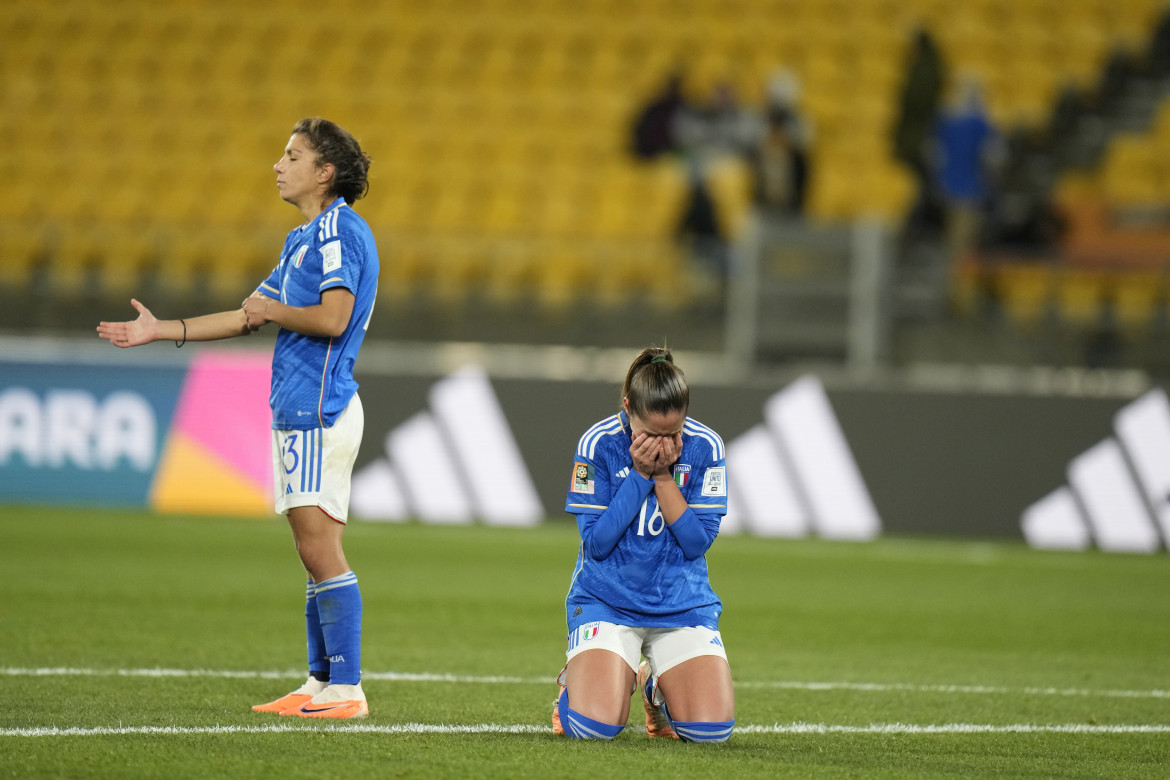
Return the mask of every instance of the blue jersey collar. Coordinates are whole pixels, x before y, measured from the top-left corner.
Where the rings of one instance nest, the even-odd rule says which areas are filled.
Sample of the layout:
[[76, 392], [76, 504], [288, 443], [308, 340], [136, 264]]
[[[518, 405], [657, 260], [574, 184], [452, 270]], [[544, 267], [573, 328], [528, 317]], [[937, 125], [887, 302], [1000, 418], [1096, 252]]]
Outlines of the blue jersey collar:
[[303, 232], [314, 225], [325, 215], [337, 208], [347, 205], [343, 197], [339, 196], [324, 209], [321, 214], [309, 221], [301, 225], [298, 229]]

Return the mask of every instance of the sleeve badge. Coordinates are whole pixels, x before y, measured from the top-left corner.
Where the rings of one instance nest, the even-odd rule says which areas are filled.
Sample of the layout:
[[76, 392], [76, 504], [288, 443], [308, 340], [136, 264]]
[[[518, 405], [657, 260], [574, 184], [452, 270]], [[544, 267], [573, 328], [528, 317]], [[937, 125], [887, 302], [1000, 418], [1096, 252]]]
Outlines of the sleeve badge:
[[594, 494], [594, 467], [590, 464], [583, 462], [575, 462], [573, 469], [572, 484], [572, 492], [584, 494]]

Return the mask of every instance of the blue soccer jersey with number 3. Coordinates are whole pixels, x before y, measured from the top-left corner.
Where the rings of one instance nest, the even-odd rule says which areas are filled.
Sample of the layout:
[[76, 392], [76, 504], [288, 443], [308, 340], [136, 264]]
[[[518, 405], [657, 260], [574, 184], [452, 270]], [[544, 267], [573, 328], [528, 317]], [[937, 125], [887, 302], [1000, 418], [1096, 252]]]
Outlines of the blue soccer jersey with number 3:
[[358, 388], [352, 371], [375, 304], [380, 263], [373, 235], [365, 221], [339, 197], [317, 218], [289, 233], [276, 268], [258, 290], [291, 306], [303, 307], [320, 304], [323, 291], [339, 287], [348, 289], [355, 297], [352, 315], [344, 332], [337, 338], [307, 336], [280, 327], [273, 354], [270, 404], [273, 412], [273, 430], [307, 430], [320, 427], [331, 427]]
[[593, 425], [578, 441], [565, 510], [577, 517], [582, 543], [566, 602], [569, 632], [588, 622], [605, 621], [627, 626], [656, 627], [706, 626], [717, 630], [722, 604], [710, 586], [704, 553], [714, 539], [728, 504], [724, 444], [712, 429], [688, 417], [683, 426], [681, 455], [671, 471], [689, 508], [679, 520], [668, 526], [657, 505], [652, 482], [636, 473], [630, 453], [631, 434], [627, 415], [623, 411]]

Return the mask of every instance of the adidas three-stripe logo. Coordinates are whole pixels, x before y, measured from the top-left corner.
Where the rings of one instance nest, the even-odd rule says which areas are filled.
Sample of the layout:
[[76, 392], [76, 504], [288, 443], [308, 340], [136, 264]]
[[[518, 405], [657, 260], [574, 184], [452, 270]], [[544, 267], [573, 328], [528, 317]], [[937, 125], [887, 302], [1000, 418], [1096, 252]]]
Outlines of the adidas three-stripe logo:
[[1122, 408], [1114, 417], [1114, 436], [1108, 437], [1072, 460], [1067, 469], [1068, 482], [1024, 510], [1021, 523], [1023, 534], [1030, 545], [1037, 548], [1082, 550], [1094, 543], [1102, 550], [1113, 552], [1148, 553], [1156, 551], [1163, 544], [1170, 546], [1170, 400], [1162, 389], [1154, 389]]
[[322, 242], [332, 238], [336, 238], [338, 234], [338, 221], [340, 206], [323, 215], [319, 223], [320, 227], [318, 234], [318, 240]]
[[778, 392], [764, 404], [764, 421], [727, 444], [728, 511], [721, 528], [725, 532], [747, 531], [760, 536], [799, 537], [814, 533], [828, 539], [864, 541], [877, 537], [881, 531], [880, 518], [821, 382], [813, 376], [804, 376]]
[[384, 456], [354, 474], [351, 493], [352, 512], [366, 519], [395, 520], [414, 518], [430, 523], [469, 523], [477, 519], [493, 525], [533, 525], [544, 519], [544, 509], [507, 421], [485, 373], [479, 368], [466, 368], [437, 382], [430, 390], [428, 409], [419, 412], [385, 435]]

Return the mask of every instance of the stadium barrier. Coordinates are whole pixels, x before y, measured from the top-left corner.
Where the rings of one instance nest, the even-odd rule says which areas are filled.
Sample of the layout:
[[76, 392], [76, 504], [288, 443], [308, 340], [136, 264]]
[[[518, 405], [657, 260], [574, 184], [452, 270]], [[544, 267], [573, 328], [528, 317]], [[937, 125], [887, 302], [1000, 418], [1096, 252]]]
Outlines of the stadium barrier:
[[[1170, 537], [1170, 479], [1165, 472], [1170, 443], [1170, 416], [1162, 389], [1130, 383], [1125, 392], [1066, 387], [978, 389], [964, 380], [943, 388], [801, 375], [721, 383], [694, 371], [691, 415], [719, 431], [728, 447], [730, 508], [724, 530], [771, 536], [863, 540], [885, 533], [1026, 539], [1041, 546], [1080, 549], [1094, 542], [1106, 550], [1162, 550]], [[203, 346], [177, 351], [11, 348], [0, 349], [0, 504], [60, 503], [147, 507], [164, 512], [269, 517], [272, 510], [267, 398], [270, 356], [266, 351]], [[409, 374], [374, 361], [359, 377], [367, 424], [355, 471], [352, 511], [355, 519], [526, 525], [562, 517], [573, 453], [580, 433], [616, 408], [621, 368], [572, 377], [483, 371], [472, 360], [444, 367], [411, 365]], [[1109, 544], [1110, 522], [1140, 525], [1142, 544]], [[1064, 483], [1053, 519], [1035, 520], [1037, 500]], [[1104, 440], [1107, 454], [1090, 454]]]

